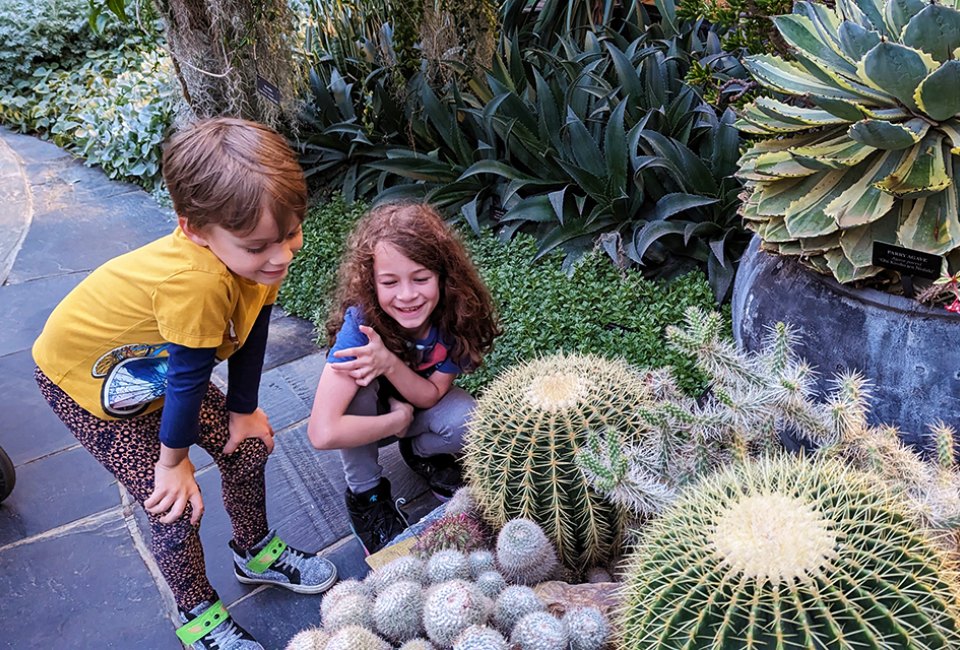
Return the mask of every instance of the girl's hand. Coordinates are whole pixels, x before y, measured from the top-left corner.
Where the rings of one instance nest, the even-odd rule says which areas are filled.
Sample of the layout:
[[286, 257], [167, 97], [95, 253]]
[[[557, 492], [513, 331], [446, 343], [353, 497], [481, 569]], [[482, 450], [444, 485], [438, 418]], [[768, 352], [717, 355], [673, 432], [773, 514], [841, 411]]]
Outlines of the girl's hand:
[[402, 425], [399, 430], [392, 434], [399, 438], [405, 437], [409, 427], [412, 422], [414, 413], [414, 409], [412, 405], [406, 402], [392, 398], [388, 398], [389, 410], [390, 413], [400, 413], [402, 420]]
[[203, 503], [201, 493], [194, 476], [194, 468], [188, 456], [184, 456], [182, 460], [171, 466], [159, 461], [155, 467], [155, 487], [153, 493], [143, 504], [146, 511], [153, 515], [168, 513], [159, 519], [163, 524], [171, 524], [181, 517], [188, 503], [192, 506], [191, 524], [197, 525], [203, 513]]
[[230, 412], [228, 426], [229, 438], [223, 449], [225, 456], [233, 453], [243, 441], [249, 438], [258, 438], [262, 440], [267, 449], [268, 453], [272, 453], [274, 446], [274, 432], [265, 413], [261, 408], [257, 408], [253, 413], [245, 414]]
[[368, 337], [368, 343], [363, 346], [345, 349], [335, 352], [333, 356], [338, 358], [349, 357], [355, 357], [355, 359], [341, 363], [331, 364], [332, 368], [341, 373], [345, 373], [355, 380], [356, 384], [361, 387], [369, 385], [374, 379], [389, 372], [398, 360], [397, 356], [390, 351], [383, 343], [381, 338], [373, 328], [365, 325], [359, 325], [360, 331]]

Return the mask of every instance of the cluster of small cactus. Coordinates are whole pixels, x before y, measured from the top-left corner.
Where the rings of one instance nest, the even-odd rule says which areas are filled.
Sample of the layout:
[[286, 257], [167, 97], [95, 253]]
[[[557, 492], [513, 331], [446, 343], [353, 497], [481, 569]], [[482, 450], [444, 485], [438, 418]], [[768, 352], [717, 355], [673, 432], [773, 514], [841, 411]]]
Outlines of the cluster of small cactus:
[[619, 619], [624, 650], [787, 647], [818, 648], [960, 648], [960, 585], [945, 553], [908, 517], [907, 507], [876, 482], [873, 475], [856, 471], [838, 461], [781, 455], [734, 465], [686, 490], [664, 514], [649, 524], [630, 562]]
[[537, 524], [528, 520], [510, 521], [498, 534], [496, 550], [480, 549], [467, 553], [451, 549], [441, 549], [424, 558], [411, 555], [401, 556], [369, 574], [365, 580], [345, 580], [328, 591], [320, 605], [323, 628], [305, 630], [292, 639], [286, 650], [333, 650], [349, 639], [357, 650], [397, 647], [411, 650], [600, 650], [610, 633], [604, 614], [594, 609], [569, 611], [562, 620], [551, 616], [530, 585], [550, 577], [558, 563], [555, 549]]
[[430, 524], [419, 536], [412, 553], [422, 557], [427, 557], [438, 551], [449, 549], [468, 553], [486, 547], [488, 542], [485, 527], [475, 518], [466, 512], [460, 512], [456, 514], [447, 514]]
[[466, 477], [486, 521], [496, 530], [518, 516], [536, 521], [555, 544], [562, 562], [573, 569], [605, 562], [618, 551], [627, 513], [595, 492], [577, 466], [574, 455], [586, 443], [588, 431], [618, 430], [631, 444], [651, 443], [646, 437], [650, 429], [638, 415], [640, 409], [651, 397], [640, 375], [623, 362], [590, 355], [552, 355], [514, 367], [496, 378], [479, 400], [468, 427], [465, 448]]

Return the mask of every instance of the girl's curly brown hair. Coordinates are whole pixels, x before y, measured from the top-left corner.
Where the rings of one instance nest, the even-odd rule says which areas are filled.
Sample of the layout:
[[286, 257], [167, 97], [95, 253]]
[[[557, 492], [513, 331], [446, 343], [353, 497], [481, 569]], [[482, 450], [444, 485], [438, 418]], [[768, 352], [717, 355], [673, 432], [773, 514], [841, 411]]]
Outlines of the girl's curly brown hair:
[[379, 334], [387, 348], [409, 364], [414, 362], [414, 351], [407, 348], [405, 331], [379, 305], [374, 277], [374, 256], [376, 246], [381, 243], [391, 244], [407, 258], [438, 274], [440, 293], [439, 301], [429, 319], [451, 342], [450, 358], [469, 371], [480, 366], [484, 355], [492, 348], [494, 338], [500, 334], [491, 297], [462, 243], [431, 205], [419, 203], [388, 203], [373, 208], [358, 222], [348, 240], [347, 249], [339, 270], [336, 302], [326, 325], [328, 343], [332, 346], [344, 320], [345, 310], [356, 305], [367, 324]]

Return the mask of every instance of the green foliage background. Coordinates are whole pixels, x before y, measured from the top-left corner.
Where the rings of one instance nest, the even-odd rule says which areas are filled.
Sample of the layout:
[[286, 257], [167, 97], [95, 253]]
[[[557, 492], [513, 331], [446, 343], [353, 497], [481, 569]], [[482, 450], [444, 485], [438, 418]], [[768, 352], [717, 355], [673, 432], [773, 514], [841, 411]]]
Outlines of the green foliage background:
[[[478, 371], [461, 378], [458, 383], [470, 392], [481, 392], [496, 374], [519, 361], [561, 350], [585, 352], [623, 359], [642, 367], [676, 366], [682, 388], [693, 393], [703, 389], [703, 377], [695, 371], [689, 359], [666, 349], [661, 336], [666, 325], [681, 323], [685, 308], [693, 305], [709, 310], [716, 305], [703, 272], [688, 273], [669, 284], [645, 280], [638, 271], [619, 272], [599, 250], [587, 255], [569, 276], [560, 268], [562, 255], [557, 253], [532, 264], [537, 245], [531, 236], [521, 235], [506, 243], [487, 233], [478, 237], [466, 230], [461, 233], [497, 305], [504, 334], [496, 342], [495, 348]], [[304, 246], [281, 290], [280, 303], [290, 312], [323, 325], [330, 307], [343, 240], [365, 208], [364, 204], [348, 205], [339, 195], [310, 213], [304, 225]]]

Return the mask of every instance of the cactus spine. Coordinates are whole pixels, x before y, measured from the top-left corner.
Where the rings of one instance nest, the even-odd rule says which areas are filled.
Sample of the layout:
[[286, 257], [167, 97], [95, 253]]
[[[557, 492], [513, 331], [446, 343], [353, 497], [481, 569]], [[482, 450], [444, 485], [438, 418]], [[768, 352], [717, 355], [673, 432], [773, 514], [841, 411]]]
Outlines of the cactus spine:
[[474, 625], [467, 628], [458, 636], [453, 645], [453, 650], [508, 650], [509, 647], [505, 638], [495, 630], [486, 626]]
[[562, 619], [567, 628], [569, 635], [570, 650], [601, 650], [610, 635], [610, 626], [605, 616], [596, 607], [576, 607], [566, 612]]
[[425, 561], [410, 555], [405, 555], [394, 560], [369, 574], [364, 581], [376, 595], [380, 593], [391, 584], [402, 581], [410, 581], [425, 584], [426, 578]]
[[335, 633], [330, 639], [326, 646], [326, 650], [391, 650], [391, 645], [369, 630], [358, 626], [348, 626]]
[[568, 650], [569, 642], [569, 636], [565, 623], [546, 612], [535, 612], [523, 616], [516, 624], [511, 634], [511, 642], [518, 645], [521, 650]]
[[508, 521], [498, 535], [496, 549], [496, 562], [506, 580], [513, 583], [528, 585], [536, 584], [548, 578], [557, 567], [557, 558], [553, 547], [541, 528], [533, 521], [521, 518]]
[[623, 510], [597, 495], [575, 464], [574, 455], [586, 442], [586, 432], [617, 429], [633, 444], [646, 440], [648, 428], [637, 415], [638, 407], [649, 400], [649, 394], [640, 377], [626, 363], [589, 355], [554, 355], [513, 367], [492, 383], [478, 402], [469, 427], [465, 449], [466, 475], [486, 521], [497, 529], [514, 517], [535, 519], [557, 547], [562, 563], [572, 567], [583, 567], [605, 561], [619, 545], [625, 517]]
[[426, 573], [429, 583], [436, 584], [456, 579], [470, 579], [470, 574], [467, 556], [456, 550], [447, 549], [438, 551], [427, 560]]
[[371, 616], [373, 602], [370, 598], [358, 593], [347, 593], [338, 598], [328, 609], [322, 620], [325, 629], [332, 632], [348, 626], [356, 626], [371, 628], [373, 622]]
[[322, 618], [326, 616], [329, 610], [339, 599], [348, 594], [362, 595], [371, 598], [374, 596], [373, 590], [367, 584], [354, 579], [348, 579], [340, 582], [335, 585], [323, 595], [320, 608]]
[[433, 643], [444, 648], [450, 647], [457, 636], [470, 625], [481, 625], [486, 622], [488, 616], [489, 600], [472, 584], [463, 580], [454, 580], [436, 585], [428, 590], [423, 612], [423, 619], [427, 635]]
[[840, 463], [781, 457], [731, 467], [686, 491], [664, 515], [649, 524], [628, 569], [620, 620], [624, 650], [684, 648], [688, 649], [792, 647], [815, 648], [946, 648], [960, 645], [960, 589], [942, 551], [907, 519], [905, 506], [880, 487], [872, 476], [851, 470]]
[[284, 650], [325, 650], [330, 637], [329, 633], [320, 628], [309, 628], [299, 632], [291, 638]]
[[495, 570], [495, 559], [493, 553], [487, 550], [478, 550], [470, 553], [468, 557], [468, 561], [471, 577], [477, 579], [479, 575], [487, 571]]
[[[483, 548], [487, 542], [487, 535], [482, 526], [472, 515], [464, 514], [446, 515], [429, 525], [420, 536], [412, 551], [417, 555], [426, 558], [441, 550], [454, 550], [467, 553]], [[465, 489], [461, 488], [458, 493]]]
[[400, 650], [435, 650], [435, 646], [430, 641], [423, 639], [414, 639], [403, 644], [400, 648]]
[[421, 635], [423, 631], [422, 611], [423, 607], [423, 587], [418, 583], [407, 581], [401, 581], [386, 587], [376, 599], [373, 605], [373, 619], [376, 631], [394, 643], [402, 643]]
[[503, 576], [495, 570], [482, 572], [475, 580], [477, 587], [489, 598], [494, 599], [507, 587], [507, 583]]
[[504, 589], [496, 599], [493, 612], [493, 621], [496, 627], [505, 635], [509, 635], [517, 621], [526, 614], [544, 611], [545, 607], [530, 587], [515, 584]]

